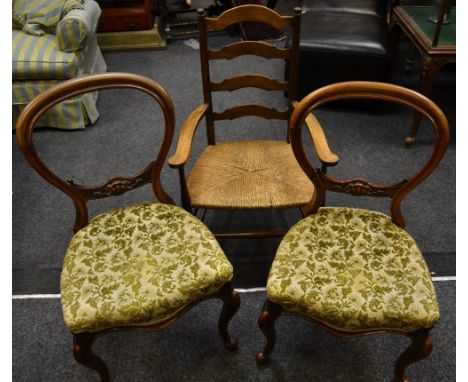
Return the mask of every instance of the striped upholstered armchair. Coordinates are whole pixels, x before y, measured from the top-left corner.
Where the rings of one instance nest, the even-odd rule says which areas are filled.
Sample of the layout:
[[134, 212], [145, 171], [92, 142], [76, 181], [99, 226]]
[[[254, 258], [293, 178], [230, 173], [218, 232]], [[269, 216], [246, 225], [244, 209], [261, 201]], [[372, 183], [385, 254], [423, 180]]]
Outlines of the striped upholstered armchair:
[[[95, 0], [13, 0], [12, 8], [13, 12], [12, 55], [13, 127], [19, 114], [26, 104], [43, 91], [65, 80], [90, 74], [106, 72], [106, 66], [97, 42], [96, 27], [102, 10]], [[96, 106], [97, 92], [85, 94], [57, 105], [50, 110], [38, 121], [37, 126], [46, 126], [67, 129], [79, 129], [95, 122], [99, 116]]]

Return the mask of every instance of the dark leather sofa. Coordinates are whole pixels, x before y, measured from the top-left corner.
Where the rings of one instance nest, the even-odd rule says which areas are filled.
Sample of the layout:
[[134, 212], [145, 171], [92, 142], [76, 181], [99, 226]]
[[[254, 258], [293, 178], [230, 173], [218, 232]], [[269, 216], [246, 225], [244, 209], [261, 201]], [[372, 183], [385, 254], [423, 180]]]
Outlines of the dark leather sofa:
[[391, 0], [303, 0], [302, 4], [300, 52], [299, 57], [299, 100], [313, 90], [325, 85], [342, 81], [360, 80], [375, 81], [387, 81], [389, 73], [388, 66], [388, 51], [387, 47], [388, 31], [387, 19], [391, 8]]

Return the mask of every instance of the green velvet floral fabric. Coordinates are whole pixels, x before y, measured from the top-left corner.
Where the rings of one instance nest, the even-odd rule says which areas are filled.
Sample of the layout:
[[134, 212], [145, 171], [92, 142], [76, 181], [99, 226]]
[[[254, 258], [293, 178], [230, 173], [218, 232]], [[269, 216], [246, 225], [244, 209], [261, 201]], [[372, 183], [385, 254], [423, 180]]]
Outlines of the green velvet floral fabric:
[[71, 241], [65, 257], [61, 278], [61, 297], [65, 323], [73, 333], [98, 331], [115, 326], [136, 326], [153, 324], [167, 320], [193, 301], [218, 291], [222, 285], [231, 280], [233, 273], [232, 267], [213, 235], [204, 224], [183, 209], [170, 205], [146, 202], [102, 214], [93, 219], [88, 225], [76, 233]]
[[393, 224], [390, 217], [381, 213], [359, 209], [326, 207], [304, 219], [291, 228], [281, 243], [271, 268], [267, 285], [267, 294], [272, 301], [282, 305], [286, 311], [300, 313], [341, 331], [356, 332], [378, 329], [399, 330], [409, 332], [422, 328], [432, 327], [439, 320], [439, 308], [428, 267], [415, 242], [406, 231]]

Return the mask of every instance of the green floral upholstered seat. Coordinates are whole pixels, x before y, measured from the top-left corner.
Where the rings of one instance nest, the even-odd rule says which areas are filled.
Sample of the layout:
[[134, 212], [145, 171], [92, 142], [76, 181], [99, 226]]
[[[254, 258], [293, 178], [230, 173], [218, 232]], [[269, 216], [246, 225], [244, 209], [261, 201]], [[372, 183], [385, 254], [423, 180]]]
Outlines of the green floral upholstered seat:
[[281, 243], [271, 269], [267, 286], [267, 292], [270, 300], [281, 305], [285, 310], [301, 314], [322, 322], [329, 326], [342, 331], [358, 332], [379, 329], [410, 331], [431, 327], [439, 320], [439, 308], [428, 268], [415, 242], [403, 229], [392, 223], [391, 218], [383, 213], [359, 209], [326, 207], [304, 219], [291, 228]]
[[233, 269], [211, 232], [196, 218], [182, 209], [171, 205], [147, 202], [104, 213], [94, 218], [90, 223], [75, 234], [71, 241], [65, 258], [61, 279], [62, 303], [65, 322], [73, 333], [96, 332], [110, 327], [148, 325], [167, 320], [193, 301], [215, 292], [232, 278]]

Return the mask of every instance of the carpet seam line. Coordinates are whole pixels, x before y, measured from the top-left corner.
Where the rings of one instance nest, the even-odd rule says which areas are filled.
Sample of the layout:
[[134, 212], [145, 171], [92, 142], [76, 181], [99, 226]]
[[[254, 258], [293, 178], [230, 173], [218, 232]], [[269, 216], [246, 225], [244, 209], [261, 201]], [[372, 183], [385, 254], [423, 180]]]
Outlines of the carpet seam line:
[[[57, 299], [62, 296], [59, 294], [26, 294], [22, 295], [12, 295], [12, 299], [15, 300], [40, 299]], [[233, 288], [239, 293], [250, 293], [265, 292], [267, 288], [263, 287], [255, 287], [253, 288]], [[456, 281], [456, 276], [442, 276], [438, 277], [434, 277], [431, 279], [435, 282]]]

